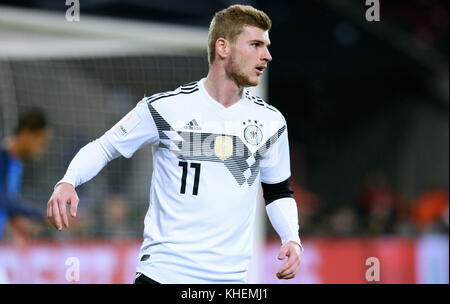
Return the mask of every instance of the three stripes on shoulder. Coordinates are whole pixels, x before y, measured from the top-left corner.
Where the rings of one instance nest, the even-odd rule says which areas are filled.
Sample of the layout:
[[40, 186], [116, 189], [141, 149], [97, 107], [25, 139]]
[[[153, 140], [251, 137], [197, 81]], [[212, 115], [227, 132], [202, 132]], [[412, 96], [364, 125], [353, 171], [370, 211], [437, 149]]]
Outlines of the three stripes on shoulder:
[[170, 97], [175, 96], [181, 94], [190, 94], [194, 92], [199, 90], [197, 82], [193, 82], [188, 84], [183, 85], [176, 90], [175, 91], [171, 91], [160, 93], [155, 94], [151, 96], [146, 99], [147, 103], [151, 103], [162, 98]]

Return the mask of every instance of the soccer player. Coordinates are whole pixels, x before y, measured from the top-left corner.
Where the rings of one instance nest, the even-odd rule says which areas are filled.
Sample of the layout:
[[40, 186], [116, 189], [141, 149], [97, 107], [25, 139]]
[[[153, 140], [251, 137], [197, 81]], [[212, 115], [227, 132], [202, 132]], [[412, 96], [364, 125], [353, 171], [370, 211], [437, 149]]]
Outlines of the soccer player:
[[144, 240], [140, 250], [135, 283], [245, 283], [252, 249], [252, 234], [259, 183], [262, 183], [269, 219], [281, 238], [282, 244], [278, 258], [287, 260], [277, 272], [278, 279], [291, 279], [297, 274], [303, 249], [299, 237], [297, 208], [289, 182], [290, 172], [288, 140], [286, 122], [282, 114], [276, 109], [250, 93], [246, 88], [257, 85], [260, 77], [272, 58], [268, 50], [271, 21], [265, 13], [250, 6], [234, 5], [217, 13], [211, 22], [208, 41], [209, 72], [205, 78], [179, 87], [173, 91], [161, 93], [142, 99], [134, 109], [101, 137], [83, 147], [75, 156], [62, 180], [58, 182], [47, 206], [48, 219], [59, 230], [69, 226], [66, 204], [70, 204], [70, 216], [76, 216], [78, 200], [75, 187], [93, 178], [108, 162], [121, 155], [129, 159], [142, 145], [153, 145], [153, 170], [148, 209], [145, 219]]
[[[5, 228], [8, 223], [12, 229], [14, 238], [23, 243], [27, 238], [29, 231], [29, 226], [26, 218], [38, 219], [44, 221], [45, 217], [44, 212], [32, 208], [23, 203], [18, 197], [20, 191], [23, 168], [22, 162], [39, 156], [44, 150], [47, 144], [48, 138], [48, 131], [47, 122], [44, 113], [38, 109], [34, 108], [28, 110], [20, 115], [18, 125], [15, 130], [13, 135], [0, 146], [0, 240], [2, 239]], [[0, 268], [0, 283], [7, 282], [6, 275], [2, 274], [2, 270]]]

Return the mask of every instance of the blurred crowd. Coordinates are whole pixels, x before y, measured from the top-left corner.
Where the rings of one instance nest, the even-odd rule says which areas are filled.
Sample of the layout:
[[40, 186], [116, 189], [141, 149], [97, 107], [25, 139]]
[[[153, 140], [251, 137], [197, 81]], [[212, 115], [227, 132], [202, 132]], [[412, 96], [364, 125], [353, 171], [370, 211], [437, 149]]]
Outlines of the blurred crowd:
[[[340, 236], [387, 235], [414, 236], [430, 233], [440, 233], [449, 234], [449, 193], [447, 188], [432, 183], [418, 195], [412, 198], [408, 198], [397, 193], [389, 182], [385, 174], [380, 169], [368, 173], [357, 189], [353, 202], [338, 205], [330, 212], [324, 212], [321, 203], [320, 195], [308, 191], [292, 180], [291, 185], [294, 191], [295, 198], [298, 205], [300, 229], [302, 235]], [[275, 235], [273, 229], [268, 225], [269, 235]]]
[[412, 36], [437, 49], [444, 53], [448, 53], [448, 1], [444, 0], [398, 0], [396, 1], [382, 1], [381, 6], [383, 19], [409, 32]]

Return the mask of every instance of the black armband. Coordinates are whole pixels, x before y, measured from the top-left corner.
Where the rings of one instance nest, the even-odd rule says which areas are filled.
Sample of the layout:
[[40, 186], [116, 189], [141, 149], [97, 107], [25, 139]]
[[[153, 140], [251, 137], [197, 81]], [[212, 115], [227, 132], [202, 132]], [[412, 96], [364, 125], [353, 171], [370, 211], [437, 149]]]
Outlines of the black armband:
[[289, 178], [284, 181], [276, 184], [272, 184], [260, 183], [262, 184], [263, 194], [265, 201], [266, 205], [267, 205], [276, 200], [282, 198], [290, 197], [293, 198], [293, 191], [290, 187], [289, 182]]

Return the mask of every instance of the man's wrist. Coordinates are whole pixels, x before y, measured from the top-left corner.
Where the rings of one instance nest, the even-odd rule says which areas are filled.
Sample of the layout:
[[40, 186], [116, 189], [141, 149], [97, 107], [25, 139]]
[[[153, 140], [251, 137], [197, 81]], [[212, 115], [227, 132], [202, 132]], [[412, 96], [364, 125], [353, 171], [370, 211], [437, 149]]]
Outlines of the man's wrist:
[[69, 184], [73, 186], [75, 189], [75, 185], [73, 184], [76, 184], [71, 181], [67, 180], [62, 179], [64, 180], [60, 180], [54, 187], [54, 189], [60, 185], [66, 183], [64, 184]]
[[304, 249], [302, 244], [301, 241], [293, 239], [288, 239], [283, 245], [287, 243], [292, 242], [298, 245], [300, 248], [301, 253], [303, 253]]

